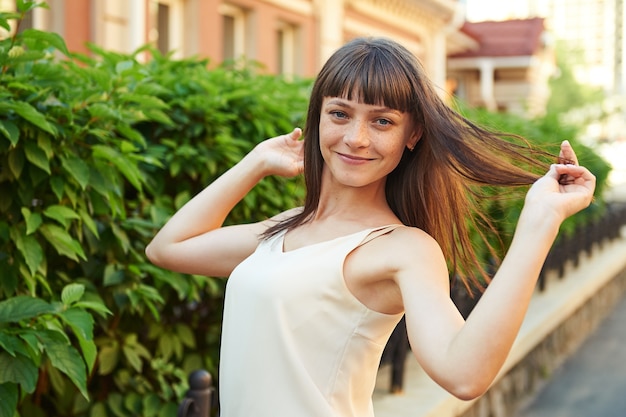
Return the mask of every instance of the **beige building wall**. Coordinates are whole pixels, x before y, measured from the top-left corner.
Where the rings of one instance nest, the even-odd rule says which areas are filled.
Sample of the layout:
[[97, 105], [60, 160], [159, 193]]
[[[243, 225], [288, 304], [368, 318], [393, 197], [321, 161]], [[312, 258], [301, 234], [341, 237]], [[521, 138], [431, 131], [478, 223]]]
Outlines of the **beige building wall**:
[[[55, 31], [64, 37], [71, 51], [87, 52], [86, 43], [91, 42], [108, 50], [131, 53], [147, 43], [152, 43], [164, 53], [171, 52], [175, 58], [197, 56], [210, 59], [212, 66], [227, 60], [244, 58], [260, 62], [268, 73], [313, 77], [330, 54], [349, 39], [359, 36], [386, 36], [399, 41], [421, 59], [429, 75], [443, 91], [446, 83], [446, 57], [451, 48], [464, 47], [473, 43], [458, 30], [463, 22], [462, 4], [454, 0], [173, 0], [48, 0], [49, 10], [44, 11], [36, 10], [32, 22], [35, 28]], [[15, 0], [0, 0], [0, 6], [5, 9], [14, 7]], [[149, 59], [144, 53], [139, 59]]]

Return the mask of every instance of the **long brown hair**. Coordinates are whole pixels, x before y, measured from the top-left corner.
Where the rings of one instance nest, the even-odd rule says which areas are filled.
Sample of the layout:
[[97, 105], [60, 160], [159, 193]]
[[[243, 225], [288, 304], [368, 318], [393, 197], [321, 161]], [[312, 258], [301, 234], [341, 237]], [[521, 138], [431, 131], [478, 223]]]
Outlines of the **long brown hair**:
[[[401, 45], [386, 38], [357, 38], [344, 45], [331, 56], [319, 73], [312, 90], [305, 127], [304, 175], [307, 192], [303, 209], [300, 213], [273, 226], [265, 234], [265, 238], [308, 222], [317, 210], [320, 196], [323, 160], [319, 145], [319, 126], [323, 97], [341, 97], [374, 105], [382, 105], [410, 114], [416, 126], [422, 127], [422, 136], [413, 151], [405, 150], [398, 166], [387, 176], [386, 187], [387, 203], [404, 225], [420, 228], [429, 234], [439, 243], [452, 271], [470, 288], [471, 284], [482, 287], [473, 273], [478, 272], [484, 279], [489, 280], [470, 240], [470, 232], [477, 222], [487, 226], [489, 231], [495, 232], [487, 217], [475, 209], [478, 192], [475, 185], [515, 186], [532, 184], [540, 176], [510, 162], [515, 161], [543, 170], [547, 167], [534, 156], [546, 153], [532, 149], [522, 138], [491, 131], [476, 125], [451, 108], [439, 97], [417, 58]], [[481, 234], [487, 246], [491, 248], [485, 236]]]

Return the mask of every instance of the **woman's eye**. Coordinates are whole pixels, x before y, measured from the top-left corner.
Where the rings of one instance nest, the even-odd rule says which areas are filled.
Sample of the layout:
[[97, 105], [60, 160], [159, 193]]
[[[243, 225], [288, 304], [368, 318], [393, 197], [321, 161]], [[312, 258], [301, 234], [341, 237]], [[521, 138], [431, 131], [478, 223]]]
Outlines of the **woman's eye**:
[[378, 123], [383, 126], [386, 126], [394, 124], [391, 121], [387, 119], [378, 119]]
[[330, 114], [337, 118], [338, 118], [342, 119], [347, 117], [346, 113], [342, 112], [343, 111], [333, 110], [335, 111], [331, 111]]

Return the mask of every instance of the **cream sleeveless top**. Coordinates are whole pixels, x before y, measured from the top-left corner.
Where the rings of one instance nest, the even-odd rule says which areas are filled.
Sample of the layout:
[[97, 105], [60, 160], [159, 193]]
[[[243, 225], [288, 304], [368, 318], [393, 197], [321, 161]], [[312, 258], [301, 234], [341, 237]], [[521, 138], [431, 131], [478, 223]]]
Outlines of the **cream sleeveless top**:
[[400, 226], [398, 224], [370, 229], [286, 252], [282, 249], [285, 231], [260, 243], [256, 251], [235, 269], [227, 283], [222, 334], [219, 384], [221, 417], [373, 417], [372, 396], [381, 355], [388, 339], [403, 314], [387, 315], [370, 310], [354, 297], [345, 284], [343, 267], [346, 256], [357, 247]]

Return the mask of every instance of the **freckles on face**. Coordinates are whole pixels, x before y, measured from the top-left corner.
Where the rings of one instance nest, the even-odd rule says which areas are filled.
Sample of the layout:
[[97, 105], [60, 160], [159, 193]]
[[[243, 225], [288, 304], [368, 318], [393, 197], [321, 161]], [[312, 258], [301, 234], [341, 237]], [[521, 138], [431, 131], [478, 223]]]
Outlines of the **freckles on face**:
[[414, 129], [409, 114], [383, 106], [366, 104], [361, 102], [338, 97], [325, 97], [322, 106], [319, 127], [320, 149], [326, 165], [334, 172], [344, 171], [351, 175], [368, 171], [375, 177], [380, 178], [385, 176], [395, 168], [399, 162], [405, 149], [413, 146]]
[[365, 104], [361, 102], [338, 97], [325, 97], [323, 101], [319, 124], [320, 142], [329, 145], [335, 145], [360, 155], [371, 153], [374, 157], [378, 153], [402, 153], [406, 147], [411, 147], [412, 123], [408, 114], [384, 106]]

